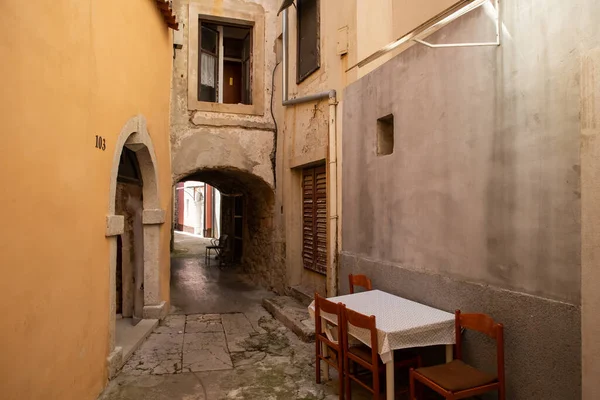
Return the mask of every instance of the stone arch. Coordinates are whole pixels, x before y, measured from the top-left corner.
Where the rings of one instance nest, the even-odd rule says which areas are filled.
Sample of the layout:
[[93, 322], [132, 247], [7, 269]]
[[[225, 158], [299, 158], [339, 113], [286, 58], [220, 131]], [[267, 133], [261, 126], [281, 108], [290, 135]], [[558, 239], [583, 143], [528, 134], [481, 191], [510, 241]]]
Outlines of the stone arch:
[[275, 192], [271, 184], [262, 177], [249, 171], [225, 164], [224, 166], [210, 166], [189, 170], [174, 177], [173, 185], [185, 180], [189, 180], [205, 182], [219, 190], [222, 194], [222, 208], [225, 203], [223, 199], [229, 196], [243, 195], [246, 210], [245, 215], [246, 226], [244, 231], [242, 263], [245, 270], [256, 283], [279, 291], [283, 291], [285, 279], [284, 249], [282, 238], [278, 238], [274, 228], [275, 198]]
[[165, 211], [160, 208], [157, 162], [152, 142], [148, 132], [145, 118], [141, 115], [137, 115], [129, 120], [122, 128], [117, 139], [112, 165], [110, 178], [108, 211], [106, 219], [106, 230], [105, 235], [109, 243], [109, 350], [108, 362], [109, 377], [113, 376], [124, 361], [121, 347], [117, 346], [115, 342], [116, 318], [116, 272], [117, 236], [122, 234], [124, 230], [124, 219], [122, 215], [115, 215], [117, 178], [121, 156], [124, 146], [135, 152], [143, 182], [143, 213], [142, 217], [144, 246], [143, 256], [144, 262], [144, 297], [143, 318], [159, 319], [165, 316], [167, 312], [166, 302], [160, 299], [159, 242], [160, 225], [165, 222]]

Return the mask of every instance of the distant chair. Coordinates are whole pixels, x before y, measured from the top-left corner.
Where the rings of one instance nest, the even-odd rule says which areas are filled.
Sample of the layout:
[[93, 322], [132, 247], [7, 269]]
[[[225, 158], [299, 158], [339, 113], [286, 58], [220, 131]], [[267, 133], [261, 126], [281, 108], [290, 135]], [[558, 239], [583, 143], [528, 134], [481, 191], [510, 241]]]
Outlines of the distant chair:
[[[415, 400], [415, 385], [416, 381], [427, 386], [447, 399], [457, 399], [470, 398], [491, 391], [498, 391], [498, 400], [505, 400], [504, 340], [503, 333], [503, 324], [495, 323], [492, 318], [484, 314], [461, 314], [459, 309], [455, 313], [455, 323], [456, 345], [455, 349], [456, 359], [449, 363], [430, 367], [415, 369], [410, 371], [410, 400]], [[495, 375], [478, 370], [462, 361], [462, 328], [464, 328], [480, 332], [495, 340], [497, 349], [497, 370]]]
[[210, 256], [211, 250], [215, 250], [216, 255], [219, 260], [219, 265], [222, 265], [224, 260], [224, 256], [227, 251], [228, 234], [223, 234], [217, 239], [211, 239], [211, 245], [206, 246], [205, 255], [205, 261], [208, 266], [210, 262]]
[[372, 283], [370, 279], [365, 275], [354, 275], [350, 274], [349, 277], [349, 282], [350, 294], [354, 294], [354, 286], [358, 286], [362, 287], [366, 290], [368, 291], [372, 290]]

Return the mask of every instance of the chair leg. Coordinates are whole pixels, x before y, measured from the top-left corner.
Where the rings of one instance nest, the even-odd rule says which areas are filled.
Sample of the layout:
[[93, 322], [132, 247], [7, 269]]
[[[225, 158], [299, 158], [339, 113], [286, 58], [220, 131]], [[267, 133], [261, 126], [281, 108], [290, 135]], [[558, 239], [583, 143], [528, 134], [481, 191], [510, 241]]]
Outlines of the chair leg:
[[499, 389], [498, 392], [498, 399], [501, 400], [505, 400], [505, 388], [504, 384], [501, 384]]
[[416, 400], [415, 393], [415, 387], [414, 370], [412, 367], [409, 372], [409, 385], [410, 395], [409, 400]]
[[338, 370], [339, 392], [339, 399], [343, 400], [344, 398], [344, 375], [343, 358], [340, 350], [337, 355], [338, 357]]
[[380, 390], [381, 390], [380, 383], [380, 378], [379, 373], [372, 373], [374, 396], [373, 395], [374, 400], [379, 400], [381, 395]]
[[320, 345], [319, 340], [315, 340], [316, 346], [316, 383], [319, 384], [321, 383], [321, 361], [319, 355], [320, 357]]
[[347, 358], [345, 363], [346, 369], [346, 373], [344, 374], [345, 390], [345, 395], [347, 400], [351, 400], [351, 381], [349, 376], [350, 374], [349, 372], [350, 362]]

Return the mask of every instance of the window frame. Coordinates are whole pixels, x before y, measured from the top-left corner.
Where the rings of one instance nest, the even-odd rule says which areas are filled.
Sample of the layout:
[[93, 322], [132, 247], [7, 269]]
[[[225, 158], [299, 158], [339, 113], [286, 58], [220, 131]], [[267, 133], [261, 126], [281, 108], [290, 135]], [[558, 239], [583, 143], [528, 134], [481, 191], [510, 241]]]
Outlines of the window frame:
[[316, 4], [316, 25], [317, 29], [316, 36], [316, 43], [317, 61], [316, 65], [304, 74], [300, 73], [300, 47], [301, 13], [300, 11], [302, 0], [298, 0], [296, 14], [297, 15], [296, 22], [297, 39], [296, 42], [296, 83], [299, 84], [305, 80], [321, 68], [321, 62], [320, 41], [321, 37], [320, 33], [321, 29], [320, 20], [320, 0], [314, 0]]
[[[218, 85], [219, 79], [219, 71], [220, 49], [219, 44], [221, 40], [221, 33], [217, 29], [216, 31], [210, 27], [206, 26], [205, 28], [215, 32], [217, 38], [217, 42], [216, 51], [214, 54], [209, 51], [202, 48], [202, 21], [199, 17], [198, 34], [199, 34], [198, 41], [198, 75], [199, 73], [198, 82], [198, 88], [197, 97], [198, 101], [207, 102], [200, 99], [202, 82], [200, 76], [202, 69], [202, 54], [205, 53], [216, 58], [215, 69], [214, 73], [215, 81], [215, 103], [218, 103], [219, 97], [219, 91], [220, 89]], [[204, 20], [205, 22], [213, 24], [212, 21]]]
[[[235, 28], [247, 29], [248, 33], [243, 40], [248, 40], [248, 48], [246, 59], [242, 53], [241, 63], [243, 69], [248, 62], [249, 73], [248, 71], [248, 82], [244, 81], [241, 87], [242, 92], [240, 93], [242, 101], [247, 101], [250, 103], [240, 103], [246, 105], [252, 105], [252, 77], [253, 73], [252, 69], [253, 65], [252, 61], [253, 53], [252, 44], [253, 46], [253, 27], [245, 25], [217, 22], [199, 17], [198, 28], [199, 35], [198, 42], [198, 74], [201, 74], [202, 68], [202, 54], [205, 53], [216, 58], [215, 70], [214, 75], [216, 80], [215, 87], [215, 101], [210, 101], [200, 100], [202, 82], [200, 76], [198, 78], [198, 88], [197, 97], [198, 101], [203, 102], [222, 104], [231, 104], [220, 102], [221, 98], [220, 93], [222, 89], [219, 84], [225, 85], [222, 80], [223, 68], [224, 62], [229, 60], [224, 50], [222, 55], [221, 52], [220, 43], [226, 38], [222, 37], [224, 29], [214, 29], [207, 25], [214, 25], [218, 28], [232, 27]], [[217, 43], [216, 54], [202, 48], [202, 28], [214, 31], [217, 36]], [[247, 95], [245, 90], [246, 84], [249, 85], [249, 94]], [[244, 77], [244, 72], [241, 76]]]
[[[265, 30], [265, 23], [264, 8], [252, 6], [234, 7], [230, 5], [224, 5], [219, 16], [211, 15], [214, 11], [212, 5], [207, 3], [190, 2], [189, 6], [188, 25], [189, 30], [188, 39], [188, 110], [261, 116], [265, 116], [265, 50], [264, 46]], [[201, 19], [218, 25], [237, 25], [252, 29], [251, 57], [251, 94], [252, 104], [228, 104], [198, 101], [199, 57], [199, 28]]]

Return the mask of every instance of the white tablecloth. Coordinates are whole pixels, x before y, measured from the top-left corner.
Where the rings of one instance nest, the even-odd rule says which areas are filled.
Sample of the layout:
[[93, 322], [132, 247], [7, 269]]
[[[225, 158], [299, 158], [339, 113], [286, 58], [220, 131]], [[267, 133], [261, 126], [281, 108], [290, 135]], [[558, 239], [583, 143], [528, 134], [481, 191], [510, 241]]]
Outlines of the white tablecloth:
[[[375, 315], [378, 334], [378, 352], [384, 364], [393, 360], [393, 350], [438, 345], [447, 345], [455, 343], [454, 321], [454, 314], [443, 311], [378, 290], [364, 292], [330, 298], [328, 300], [336, 303], [341, 302], [348, 308], [366, 315]], [[349, 325], [349, 333], [370, 347], [370, 334], [368, 330], [357, 328]], [[337, 315], [322, 313], [321, 316], [332, 323], [337, 324]], [[314, 319], [314, 300], [309, 307], [310, 316]]]

